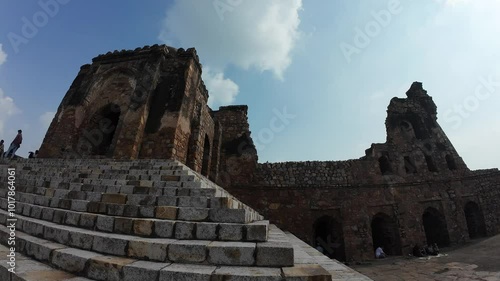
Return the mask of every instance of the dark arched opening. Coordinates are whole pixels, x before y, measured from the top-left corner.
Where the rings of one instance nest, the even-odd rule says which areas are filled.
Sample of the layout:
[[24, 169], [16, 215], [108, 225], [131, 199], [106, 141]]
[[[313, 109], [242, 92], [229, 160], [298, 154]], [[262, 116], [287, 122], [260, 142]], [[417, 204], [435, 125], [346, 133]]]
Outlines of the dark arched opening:
[[486, 236], [486, 229], [483, 215], [479, 207], [476, 203], [472, 202], [468, 202], [464, 207], [464, 211], [468, 229], [470, 239], [472, 239]]
[[436, 243], [440, 247], [446, 247], [450, 245], [450, 241], [447, 227], [445, 218], [436, 208], [428, 207], [424, 212], [423, 217], [422, 215], [423, 220], [423, 224], [426, 236], [427, 244], [432, 244]]
[[374, 216], [372, 220], [371, 227], [373, 243], [373, 248], [374, 250], [379, 247], [383, 247], [385, 253], [389, 255], [401, 255], [402, 253], [401, 242], [399, 230], [397, 223], [389, 216], [383, 213], [379, 213]]
[[202, 175], [207, 176], [207, 178], [209, 174], [210, 154], [211, 154], [210, 151], [211, 150], [210, 141], [207, 135], [205, 135], [204, 146], [202, 164], [202, 169], [201, 171]]
[[456, 170], [457, 168], [455, 161], [453, 157], [454, 156], [448, 155], [447, 156], [446, 154], [445, 159], [447, 163], [447, 167], [448, 165], [449, 170]]
[[313, 226], [314, 230], [314, 244], [315, 248], [321, 247], [323, 254], [329, 257], [341, 261], [346, 261], [344, 239], [343, 235], [342, 224], [333, 218], [329, 216], [324, 216], [318, 219], [317, 219]]
[[388, 157], [384, 155], [385, 156], [382, 156], [378, 159], [379, 163], [380, 170], [383, 176], [384, 175], [391, 174], [392, 172], [392, 168], [390, 163]]
[[82, 134], [80, 142], [83, 142], [88, 149], [87, 152], [93, 155], [112, 156], [112, 152], [111, 148], [120, 117], [121, 110], [119, 106], [115, 104], [108, 104], [94, 114], [87, 124], [86, 128], [82, 129]]

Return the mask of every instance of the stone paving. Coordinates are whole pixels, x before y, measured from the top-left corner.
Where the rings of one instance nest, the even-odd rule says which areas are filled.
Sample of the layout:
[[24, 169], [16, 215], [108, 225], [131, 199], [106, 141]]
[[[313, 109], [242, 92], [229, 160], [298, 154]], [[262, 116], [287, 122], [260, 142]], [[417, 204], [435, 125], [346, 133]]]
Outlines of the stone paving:
[[454, 280], [461, 281], [477, 280], [488, 281], [495, 281], [500, 280], [500, 235], [485, 239], [477, 240], [467, 246], [443, 251], [438, 257], [410, 258], [405, 258], [401, 257], [384, 260], [374, 261], [369, 265], [364, 265], [354, 266], [354, 269], [375, 280], [392, 281], [434, 280], [445, 281], [450, 281]]

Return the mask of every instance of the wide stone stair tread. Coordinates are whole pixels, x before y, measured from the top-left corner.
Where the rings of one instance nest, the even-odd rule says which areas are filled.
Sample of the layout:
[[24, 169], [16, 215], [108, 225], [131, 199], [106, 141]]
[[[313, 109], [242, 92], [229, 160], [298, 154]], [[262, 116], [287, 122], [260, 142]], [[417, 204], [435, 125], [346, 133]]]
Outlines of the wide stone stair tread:
[[[216, 208], [205, 208], [191, 207], [175, 206], [137, 205], [97, 202], [84, 200], [51, 198], [51, 197], [33, 194], [19, 193], [20, 202], [57, 209], [70, 210], [80, 212], [86, 212], [96, 214], [105, 214], [113, 216], [138, 217], [144, 217], [173, 220], [192, 222], [203, 222], [236, 223], [249, 223], [262, 220], [263, 217], [254, 212], [246, 208], [242, 209], [222, 208], [219, 206]], [[22, 209], [18, 209], [18, 213], [22, 213]], [[4, 189], [1, 193], [6, 193]], [[17, 207], [21, 208], [22, 204]]]
[[[30, 204], [18, 201], [16, 205], [16, 213], [32, 218], [85, 229], [139, 236], [144, 237], [153, 237], [183, 239], [200, 240], [236, 241], [251, 242], [267, 242], [269, 221], [258, 221], [243, 224], [227, 223], [201, 222], [188, 222], [150, 218], [127, 217], [115, 216], [82, 212], [54, 208]], [[0, 207], [6, 211], [8, 202], [7, 199], [0, 198]]]
[[[17, 214], [17, 229], [27, 234], [48, 240], [84, 250], [90, 250], [100, 253], [133, 258], [144, 259], [148, 258], [163, 261], [169, 260], [174, 262], [195, 263], [207, 263], [215, 265], [276, 266], [293, 266], [293, 250], [289, 243], [262, 242], [241, 242], [198, 240], [185, 240], [161, 238], [145, 238], [129, 235], [102, 232], [78, 228], [26, 217]], [[0, 222], [5, 223], [8, 217], [8, 212], [0, 209]], [[143, 254], [143, 250], [148, 250], [148, 255]], [[276, 255], [281, 259], [275, 259]]]
[[[286, 267], [232, 266], [201, 264], [193, 264], [147, 261], [102, 254], [91, 251], [78, 249], [55, 243], [23, 233], [19, 231], [16, 238], [19, 245], [17, 250], [35, 259], [65, 271], [64, 275], [73, 278], [74, 274], [97, 280], [137, 281], [142, 280], [205, 280], [209, 281], [220, 280], [271, 280], [275, 281], [290, 280], [306, 280], [331, 281], [331, 275], [319, 265], [303, 265]], [[9, 230], [4, 226], [0, 226], [0, 241], [5, 244]], [[41, 264], [42, 269], [54, 272], [62, 272], [45, 265]], [[82, 281], [90, 279], [48, 279], [53, 280]], [[44, 281], [43, 279], [25, 279], [26, 281], [30, 280]], [[32, 263], [40, 263], [32, 261]]]

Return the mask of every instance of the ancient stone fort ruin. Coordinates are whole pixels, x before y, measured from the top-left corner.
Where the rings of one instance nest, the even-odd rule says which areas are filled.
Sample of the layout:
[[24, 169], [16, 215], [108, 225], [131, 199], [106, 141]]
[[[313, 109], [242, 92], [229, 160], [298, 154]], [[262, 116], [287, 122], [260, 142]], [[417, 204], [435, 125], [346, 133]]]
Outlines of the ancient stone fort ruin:
[[[437, 107], [419, 82], [412, 83], [404, 98], [393, 98], [388, 106], [386, 123], [387, 139], [385, 143], [371, 145], [362, 158], [345, 161], [260, 163], [250, 133], [246, 106], [226, 106], [213, 111], [207, 104], [209, 94], [201, 78], [202, 68], [195, 50], [155, 45], [137, 49], [111, 52], [95, 57], [91, 64], [83, 66], [61, 103], [40, 149], [40, 159], [15, 162], [20, 178], [18, 210], [24, 217], [20, 230], [26, 234], [24, 254], [62, 270], [96, 280], [145, 280], [126, 278], [147, 273], [159, 280], [180, 280], [189, 274], [222, 279], [195, 279], [200, 280], [240, 280], [236, 276], [258, 278], [254, 270], [262, 270], [262, 280], [294, 280], [298, 276], [330, 280], [342, 267], [312, 248], [320, 246], [328, 257], [343, 261], [372, 259], [375, 247], [382, 246], [389, 255], [408, 255], [415, 244], [436, 243], [441, 247], [464, 243], [473, 238], [500, 233], [500, 173], [498, 169], [470, 171], [437, 122]], [[7, 202], [2, 200], [0, 218], [6, 219]], [[41, 247], [46, 239], [61, 246]], [[64, 259], [81, 261], [80, 267], [69, 264]], [[105, 255], [125, 257], [118, 261]], [[157, 262], [171, 263], [161, 269]], [[126, 240], [122, 235], [140, 236]], [[173, 241], [153, 241], [159, 237]], [[235, 271], [226, 266], [240, 266]], [[93, 235], [94, 243], [86, 241]], [[101, 233], [116, 235], [108, 238]]]

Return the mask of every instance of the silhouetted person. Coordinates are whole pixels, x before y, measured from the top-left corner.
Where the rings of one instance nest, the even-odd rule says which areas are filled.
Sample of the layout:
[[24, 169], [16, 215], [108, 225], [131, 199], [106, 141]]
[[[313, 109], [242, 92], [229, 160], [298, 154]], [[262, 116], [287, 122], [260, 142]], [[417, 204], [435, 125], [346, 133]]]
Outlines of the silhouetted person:
[[439, 249], [437, 243], [435, 243], [432, 245], [433, 250], [437, 256], [438, 254], [439, 256]]
[[425, 251], [420, 247], [418, 243], [413, 247], [413, 255], [416, 257], [424, 257], [425, 255]]
[[35, 153], [31, 151], [30, 150], [28, 158], [31, 159], [31, 158], [35, 158], [34, 154], [35, 156]]
[[4, 140], [2, 140], [4, 139], [0, 140], [0, 158], [3, 158], [4, 150]]
[[23, 139], [22, 134], [22, 130], [18, 130], [18, 133], [15, 138], [12, 142], [9, 148], [6, 153], [6, 156], [4, 157], [9, 157], [10, 154], [10, 159], [12, 159], [15, 155], [15, 153], [19, 148], [21, 144]]
[[384, 251], [383, 252], [383, 247], [379, 247], [375, 250], [375, 254], [376, 258], [381, 259], [386, 257], [386, 255]]

